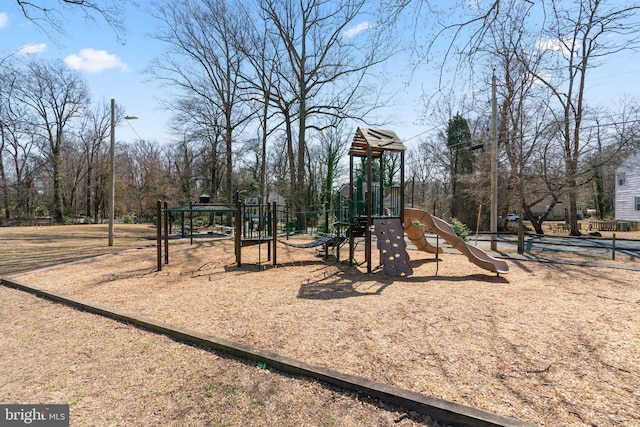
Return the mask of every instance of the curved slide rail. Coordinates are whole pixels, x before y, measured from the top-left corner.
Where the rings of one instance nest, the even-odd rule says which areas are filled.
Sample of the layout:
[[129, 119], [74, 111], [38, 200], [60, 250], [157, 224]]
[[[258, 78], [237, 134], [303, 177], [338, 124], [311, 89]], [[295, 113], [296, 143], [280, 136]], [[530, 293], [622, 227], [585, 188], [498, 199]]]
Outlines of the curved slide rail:
[[467, 257], [469, 261], [482, 268], [500, 274], [507, 274], [509, 270], [508, 264], [504, 261], [492, 257], [482, 250], [474, 246], [468, 244], [463, 240], [457, 236], [450, 224], [443, 220], [433, 216], [425, 210], [412, 208], [405, 208], [404, 212], [405, 232], [411, 241], [418, 249], [432, 253], [436, 252], [434, 247], [426, 241], [424, 234], [420, 228], [411, 223], [412, 218], [425, 224], [433, 230], [436, 234], [444, 239], [455, 249], [459, 251]]

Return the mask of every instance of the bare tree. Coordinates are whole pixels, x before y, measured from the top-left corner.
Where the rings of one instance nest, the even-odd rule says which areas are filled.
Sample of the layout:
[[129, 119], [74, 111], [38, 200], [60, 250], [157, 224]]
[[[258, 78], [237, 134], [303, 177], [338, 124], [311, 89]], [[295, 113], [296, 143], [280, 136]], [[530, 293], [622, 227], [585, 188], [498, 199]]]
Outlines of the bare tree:
[[13, 76], [3, 71], [0, 75], [0, 185], [2, 192], [2, 204], [5, 216], [8, 220], [10, 217], [9, 194], [9, 187], [6, 169], [5, 168], [5, 154], [7, 150], [10, 129], [8, 124], [11, 120], [10, 107], [10, 98], [9, 94], [12, 89], [14, 80]]
[[[366, 4], [365, 0], [345, 0], [335, 1], [321, 0], [294, 2], [279, 0], [259, 0], [260, 12], [279, 39], [279, 45], [285, 49], [282, 62], [277, 70], [278, 85], [273, 96], [284, 117], [288, 146], [287, 150], [291, 170], [292, 206], [295, 211], [303, 210], [304, 198], [307, 145], [307, 128], [321, 129], [324, 123], [331, 122], [326, 118], [364, 117], [365, 112], [356, 108], [364, 89], [364, 79], [369, 69], [389, 57], [389, 48], [373, 31], [350, 37], [346, 30], [356, 22]], [[294, 139], [293, 122], [295, 118], [297, 126], [297, 134]], [[369, 101], [377, 99], [376, 95], [370, 96]], [[375, 109], [375, 102], [367, 106]]]
[[409, 188], [411, 204], [422, 206], [429, 209], [433, 215], [441, 217], [450, 217], [450, 198], [451, 182], [449, 172], [449, 158], [440, 146], [444, 144], [442, 136], [437, 139], [424, 139], [419, 142], [417, 152], [411, 152], [408, 164], [408, 173], [411, 182]]
[[267, 190], [272, 189], [283, 195], [287, 194], [291, 194], [291, 182], [289, 178], [289, 172], [290, 166], [286, 156], [287, 150], [287, 144], [286, 137], [282, 134], [276, 134], [270, 150], [268, 154], [268, 168], [267, 173], [269, 180], [267, 183]]
[[66, 34], [65, 25], [65, 15], [79, 11], [83, 13], [85, 19], [92, 21], [98, 16], [105, 21], [114, 31], [119, 38], [123, 38], [126, 31], [124, 23], [124, 7], [126, 4], [133, 5], [137, 4], [132, 0], [15, 0], [17, 5], [24, 16], [38, 26], [46, 33], [51, 35], [50, 30], [54, 31], [61, 34]]
[[173, 179], [178, 181], [179, 187], [178, 200], [182, 203], [188, 203], [193, 200], [195, 186], [194, 171], [196, 154], [194, 145], [190, 133], [185, 126], [175, 144], [170, 147]]
[[[85, 215], [90, 216], [94, 215], [94, 221], [98, 222], [98, 214], [100, 202], [106, 199], [104, 192], [106, 182], [99, 179], [101, 175], [106, 176], [106, 168], [103, 172], [100, 167], [101, 154], [105, 151], [104, 146], [110, 131], [111, 119], [110, 105], [107, 101], [103, 101], [84, 113], [80, 127], [79, 134], [82, 151], [86, 165], [85, 184]], [[122, 111], [117, 111], [115, 117], [123, 117]], [[120, 106], [115, 107], [120, 110]]]
[[[580, 175], [581, 157], [587, 150], [587, 137], [597, 140], [589, 131], [585, 91], [590, 70], [604, 61], [625, 50], [635, 50], [639, 47], [638, 18], [639, 6], [633, 2], [604, 2], [600, 0], [583, 0], [576, 2], [564, 2], [555, 0], [516, 2], [509, 0], [492, 0], [477, 2], [459, 1], [445, 9], [431, 0], [389, 0], [381, 3], [381, 10], [388, 12], [390, 24], [402, 23], [401, 18], [413, 14], [416, 23], [429, 17], [439, 23], [424, 42], [427, 49], [414, 51], [420, 64], [433, 53], [437, 42], [447, 36], [449, 42], [442, 59], [438, 63], [442, 71], [445, 60], [455, 54], [466, 59], [458, 64], [460, 70], [486, 48], [486, 41], [494, 37], [504, 23], [504, 18], [510, 14], [512, 19], [519, 19], [522, 27], [531, 29], [533, 38], [537, 40], [537, 45], [523, 45], [518, 61], [522, 64], [540, 64], [525, 72], [530, 73], [552, 93], [552, 100], [546, 108], [556, 114], [557, 136], [562, 147], [562, 155], [564, 166], [564, 188], [569, 195], [571, 234], [578, 234], [577, 196], [582, 180]], [[543, 157], [542, 162], [551, 162], [551, 158]], [[551, 147], [547, 146], [542, 152], [546, 154]], [[519, 29], [512, 29], [513, 34], [518, 34]], [[535, 15], [542, 19], [530, 19]]]
[[545, 34], [548, 38], [545, 43], [539, 44], [537, 53], [547, 65], [537, 70], [530, 70], [538, 80], [550, 90], [559, 108], [559, 112], [556, 118], [564, 156], [566, 181], [569, 199], [569, 218], [572, 235], [579, 235], [577, 209], [577, 199], [579, 187], [579, 174], [580, 156], [584, 149], [582, 138], [587, 105], [585, 97], [589, 71], [601, 61], [625, 50], [637, 48], [639, 39], [636, 19], [640, 11], [640, 6], [636, 5], [627, 6], [609, 5], [599, 0], [585, 0], [568, 6], [555, 0], [549, 0], [549, 20]]
[[227, 175], [225, 171], [225, 161], [221, 158], [224, 153], [224, 136], [225, 132], [223, 115], [217, 105], [196, 95], [190, 97], [186, 95], [170, 101], [166, 101], [166, 105], [173, 113], [172, 121], [173, 125], [173, 131], [177, 136], [177, 146], [174, 150], [179, 153], [173, 163], [181, 182], [181, 202], [189, 202], [194, 194], [198, 182], [200, 182], [200, 190], [204, 193], [208, 193], [213, 200], [219, 201], [219, 195], [226, 193], [221, 190], [222, 177]]
[[138, 140], [128, 146], [127, 150], [118, 154], [119, 175], [125, 187], [126, 197], [128, 204], [125, 208], [137, 211], [139, 221], [146, 215], [153, 215], [154, 211], [155, 201], [163, 198], [167, 188], [165, 178], [167, 174], [167, 168], [164, 162], [161, 150], [156, 142], [144, 140]]
[[275, 78], [282, 59], [283, 51], [279, 45], [280, 39], [269, 30], [266, 19], [252, 19], [253, 11], [247, 7], [241, 11], [243, 19], [250, 23], [246, 37], [246, 43], [241, 44], [246, 50], [246, 58], [249, 65], [248, 70], [243, 73], [243, 84], [248, 102], [256, 105], [256, 117], [259, 122], [259, 138], [261, 146], [259, 156], [259, 192], [262, 199], [268, 194], [267, 187], [267, 173], [268, 143], [270, 135], [283, 123], [272, 120], [277, 113], [278, 109], [273, 107], [279, 104], [284, 107], [280, 110], [288, 111], [282, 101], [274, 97], [277, 89]]
[[[406, 169], [406, 174], [409, 178], [407, 183], [409, 195], [409, 203], [413, 206], [421, 206], [431, 209], [432, 214], [437, 215], [445, 209], [435, 209], [435, 205], [439, 206], [440, 195], [439, 191], [443, 186], [442, 184], [450, 182], [447, 178], [448, 164], [441, 148], [439, 142], [427, 139], [423, 139], [418, 144], [417, 149], [407, 151]], [[438, 182], [442, 185], [434, 184]]]
[[42, 61], [35, 61], [29, 63], [24, 71], [23, 79], [17, 91], [16, 95], [22, 103], [28, 107], [37, 117], [36, 126], [40, 135], [45, 142], [45, 150], [51, 170], [53, 185], [53, 199], [52, 214], [56, 222], [63, 222], [63, 203], [61, 189], [61, 173], [62, 151], [66, 133], [73, 121], [86, 107], [89, 101], [89, 93], [85, 82], [78, 73], [70, 69], [61, 61], [46, 62]]
[[[499, 117], [498, 147], [504, 151], [509, 173], [506, 178], [510, 191], [504, 195], [509, 203], [514, 203], [518, 213], [526, 213], [537, 233], [542, 234], [542, 221], [532, 214], [531, 207], [546, 200], [549, 212], [558, 200], [556, 191], [542, 179], [546, 174], [537, 167], [547, 163], [536, 161], [536, 157], [542, 150], [543, 141], [548, 135], [544, 128], [548, 125], [548, 119], [545, 114], [548, 110], [543, 101], [546, 97], [546, 89], [540, 88], [533, 73], [539, 68], [537, 57], [529, 55], [531, 35], [527, 30], [525, 22], [533, 5], [515, 0], [502, 1], [503, 8], [491, 27], [482, 47], [482, 51], [488, 55], [487, 62], [498, 65], [496, 70], [499, 83], [499, 94], [501, 101]], [[521, 253], [524, 249], [524, 231], [522, 215], [519, 215], [518, 228], [519, 244], [518, 249]]]
[[61, 191], [63, 203], [67, 215], [72, 216], [76, 216], [83, 212], [85, 207], [83, 197], [82, 188], [85, 181], [88, 168], [86, 156], [84, 154], [81, 140], [74, 136], [73, 138], [66, 138], [66, 143], [62, 146], [61, 161]]
[[13, 94], [19, 81], [18, 74], [11, 72], [3, 73], [0, 97], [0, 180], [2, 188], [3, 206], [7, 220], [13, 217], [23, 220], [30, 220], [35, 214], [35, 209], [39, 196], [36, 190], [38, 173], [42, 168], [42, 162], [38, 148], [37, 132], [32, 123], [34, 122], [33, 115], [24, 105], [18, 102]]
[[233, 170], [233, 150], [234, 134], [250, 119], [250, 113], [245, 110], [239, 90], [240, 69], [244, 60], [244, 50], [239, 48], [236, 44], [243, 30], [243, 24], [231, 3], [224, 0], [205, 0], [198, 2], [190, 0], [182, 0], [158, 8], [156, 16], [163, 26], [156, 38], [170, 45], [169, 55], [153, 62], [151, 70], [154, 76], [168, 84], [177, 87], [190, 98], [198, 98], [221, 111], [226, 160], [225, 181], [225, 201], [231, 204], [233, 196], [232, 174]]

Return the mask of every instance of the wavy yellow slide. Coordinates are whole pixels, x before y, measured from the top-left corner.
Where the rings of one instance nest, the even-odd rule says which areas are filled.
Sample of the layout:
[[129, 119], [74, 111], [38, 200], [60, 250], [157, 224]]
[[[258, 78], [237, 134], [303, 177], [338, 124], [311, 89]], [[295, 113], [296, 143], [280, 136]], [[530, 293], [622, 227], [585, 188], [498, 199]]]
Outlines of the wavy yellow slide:
[[434, 233], [441, 237], [446, 241], [455, 249], [459, 251], [467, 257], [469, 261], [482, 268], [500, 274], [507, 274], [509, 270], [508, 264], [504, 261], [492, 257], [482, 250], [474, 246], [468, 244], [456, 235], [450, 224], [443, 220], [432, 215], [425, 210], [413, 208], [404, 208], [404, 220], [405, 232], [412, 243], [420, 250], [432, 253], [436, 253], [436, 248], [427, 241], [423, 231], [412, 222], [413, 219], [426, 225], [433, 230]]

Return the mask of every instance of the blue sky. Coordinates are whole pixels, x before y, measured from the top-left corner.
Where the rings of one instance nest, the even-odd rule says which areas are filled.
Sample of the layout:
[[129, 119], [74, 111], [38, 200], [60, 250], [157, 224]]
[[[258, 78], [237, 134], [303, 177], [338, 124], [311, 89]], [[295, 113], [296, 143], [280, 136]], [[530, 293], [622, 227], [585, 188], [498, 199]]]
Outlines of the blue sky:
[[[0, 59], [18, 52], [15, 56], [25, 59], [40, 57], [64, 59], [67, 64], [81, 72], [88, 82], [94, 103], [113, 98], [125, 109], [125, 114], [137, 116], [138, 120], [123, 123], [118, 126], [116, 133], [118, 140], [131, 141], [139, 137], [163, 142], [173, 138], [168, 127], [169, 114], [161, 109], [160, 101], [165, 90], [159, 84], [150, 81], [144, 70], [152, 59], [163, 52], [165, 46], [150, 36], [154, 31], [154, 21], [149, 12], [149, 2], [139, 1], [140, 7], [134, 7], [126, 3], [126, 25], [128, 30], [123, 44], [114, 32], [100, 17], [91, 22], [83, 19], [79, 13], [72, 15], [66, 12], [62, 19], [66, 27], [66, 34], [59, 34], [52, 30], [46, 33], [23, 16], [13, 0], [0, 4]], [[389, 112], [392, 121], [386, 127], [395, 130], [401, 138], [408, 138], [422, 132], [424, 127], [414, 125], [419, 107], [400, 112], [396, 105], [410, 105], [416, 98], [425, 79], [416, 80], [408, 88], [404, 84], [405, 77], [395, 79], [399, 86], [393, 91], [398, 95], [394, 106]], [[357, 24], [350, 30], [356, 32], [368, 28], [368, 23], [364, 21]], [[390, 72], [395, 75], [405, 70], [396, 70]], [[379, 113], [386, 119], [386, 113]]]
[[166, 128], [168, 116], [160, 107], [161, 88], [150, 80], [143, 72], [152, 58], [161, 53], [164, 47], [149, 36], [153, 29], [153, 22], [143, 6], [139, 8], [129, 7], [126, 14], [128, 31], [122, 44], [115, 33], [103, 20], [87, 21], [78, 16], [65, 14], [66, 34], [60, 34], [52, 31], [48, 34], [24, 18], [17, 7], [13, 6], [14, 0], [10, 0], [0, 5], [0, 59], [17, 52], [16, 57], [39, 57], [63, 59], [69, 65], [79, 70], [88, 83], [94, 103], [113, 98], [125, 110], [125, 114], [136, 116], [140, 119], [119, 125], [116, 131], [118, 140], [131, 141], [138, 138], [135, 132], [142, 138], [162, 141], [171, 137]]
[[[149, 36], [154, 30], [154, 20], [149, 14], [147, 1], [141, 0], [139, 8], [126, 3], [126, 26], [129, 32], [124, 35], [124, 43], [119, 40], [115, 32], [102, 20], [86, 21], [77, 12], [74, 16], [66, 12], [62, 19], [66, 26], [66, 35], [52, 31], [48, 34], [24, 18], [13, 0], [5, 0], [0, 7], [0, 60], [14, 53], [19, 57], [35, 57], [60, 58], [81, 72], [88, 82], [94, 102], [114, 98], [125, 110], [125, 114], [138, 116], [139, 120], [121, 124], [116, 131], [118, 140], [131, 141], [139, 137], [164, 142], [173, 138], [168, 129], [168, 114], [162, 110], [159, 102], [165, 90], [143, 73], [152, 58], [162, 53], [164, 45]], [[437, 86], [437, 72], [433, 68], [425, 66], [416, 72], [410, 84], [406, 84], [405, 70], [398, 65], [389, 65], [387, 72], [396, 76], [393, 90], [397, 95], [393, 108], [380, 112], [379, 116], [389, 120], [385, 127], [396, 131], [402, 140], [418, 142], [417, 135], [428, 134], [438, 123], [428, 121], [420, 125], [416, 124], [423, 109], [417, 100], [423, 89], [428, 93], [434, 92]], [[592, 102], [603, 105], [614, 103], [625, 94], [638, 96], [640, 92], [637, 83], [640, 77], [640, 53], [625, 52], [607, 64], [593, 71], [590, 80], [590, 87], [587, 94]], [[480, 87], [473, 90], [489, 94], [490, 87]], [[403, 64], [405, 59], [400, 57], [394, 60], [392, 64]], [[360, 29], [367, 29], [367, 23], [359, 21]], [[416, 29], [418, 36], [427, 30]]]

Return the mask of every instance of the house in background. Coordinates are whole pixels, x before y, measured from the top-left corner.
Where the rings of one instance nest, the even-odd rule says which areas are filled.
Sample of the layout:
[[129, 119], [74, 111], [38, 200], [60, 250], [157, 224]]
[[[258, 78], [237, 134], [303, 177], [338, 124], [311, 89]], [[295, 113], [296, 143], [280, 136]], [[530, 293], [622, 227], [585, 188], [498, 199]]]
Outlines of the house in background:
[[615, 201], [615, 220], [632, 223], [636, 223], [634, 229], [640, 224], [640, 153], [637, 153], [627, 158], [616, 170]]
[[[552, 209], [548, 214], [546, 220], [549, 221], [569, 221], [569, 202], [567, 199], [566, 195], [559, 197], [558, 202], [554, 205]], [[552, 200], [549, 196], [548, 198], [537, 204], [530, 207], [532, 213], [534, 217], [540, 217], [544, 215], [551, 204]], [[576, 214], [577, 214], [577, 219], [580, 220], [584, 219], [584, 213], [582, 208], [579, 204]]]
[[275, 202], [279, 206], [286, 206], [286, 199], [276, 191], [271, 190], [268, 193], [265, 200], [264, 200], [257, 194], [247, 197], [243, 200], [245, 204], [250, 205], [269, 204]]

